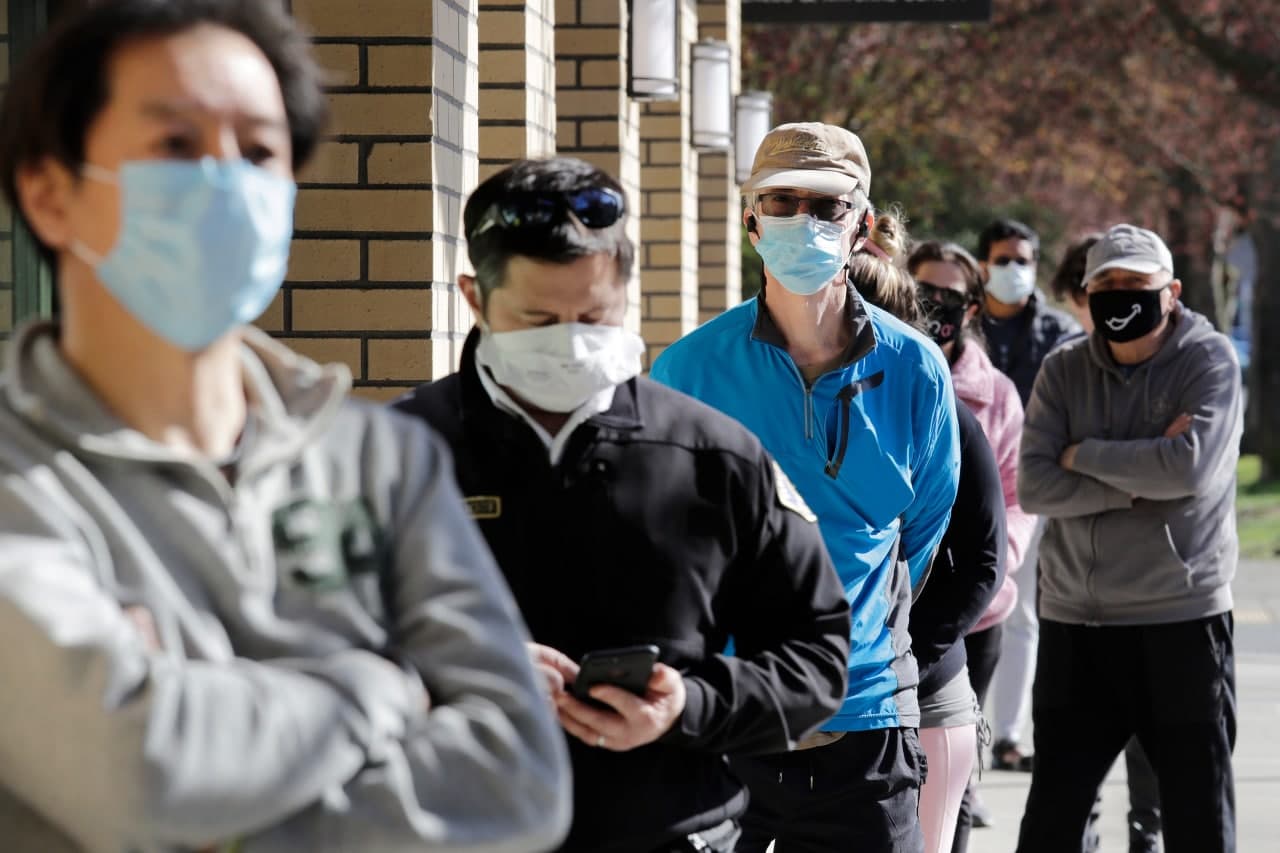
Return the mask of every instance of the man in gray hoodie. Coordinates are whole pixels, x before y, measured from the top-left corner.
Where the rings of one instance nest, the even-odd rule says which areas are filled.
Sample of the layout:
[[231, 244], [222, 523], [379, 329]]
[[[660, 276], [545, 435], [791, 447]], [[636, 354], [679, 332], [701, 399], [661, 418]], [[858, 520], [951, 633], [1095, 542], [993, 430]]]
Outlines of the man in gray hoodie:
[[277, 3], [260, 0], [106, 0], [63, 22], [18, 68], [0, 116], [0, 173], [6, 194], [56, 265], [62, 316], [24, 327], [13, 342], [0, 388], [0, 849], [19, 852], [225, 850], [245, 851], [533, 851], [553, 848], [568, 828], [569, 784], [566, 747], [526, 656], [526, 633], [495, 564], [456, 491], [448, 450], [415, 420], [347, 400], [348, 371], [315, 365], [244, 325], [269, 305], [285, 277], [296, 173], [316, 145], [324, 102], [306, 40]]
[[1040, 552], [1039, 610], [1042, 624], [1033, 702], [1035, 765], [1018, 847], [1019, 853], [1076, 853], [1097, 788], [1129, 738], [1136, 735], [1157, 771], [1167, 851], [1235, 851], [1234, 787], [1231, 758], [1236, 726], [1231, 582], [1238, 556], [1234, 509], [1238, 447], [1242, 429], [1240, 372], [1233, 347], [1206, 319], [1182, 307], [1169, 249], [1155, 233], [1129, 225], [1116, 225], [1088, 252], [1085, 275], [1094, 333], [1060, 347], [1045, 360], [1027, 410], [1019, 473], [1019, 497], [1025, 509], [1050, 517]]

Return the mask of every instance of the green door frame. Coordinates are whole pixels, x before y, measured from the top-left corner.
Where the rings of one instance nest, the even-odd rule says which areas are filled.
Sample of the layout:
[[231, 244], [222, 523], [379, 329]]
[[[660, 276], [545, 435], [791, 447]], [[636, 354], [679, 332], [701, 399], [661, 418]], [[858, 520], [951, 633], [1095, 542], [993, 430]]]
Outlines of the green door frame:
[[[51, 315], [56, 309], [56, 298], [52, 270], [42, 259], [35, 239], [14, 212], [13, 221], [13, 315], [14, 326], [32, 317]], [[8, 3], [11, 71], [48, 25], [49, 0], [25, 0]]]

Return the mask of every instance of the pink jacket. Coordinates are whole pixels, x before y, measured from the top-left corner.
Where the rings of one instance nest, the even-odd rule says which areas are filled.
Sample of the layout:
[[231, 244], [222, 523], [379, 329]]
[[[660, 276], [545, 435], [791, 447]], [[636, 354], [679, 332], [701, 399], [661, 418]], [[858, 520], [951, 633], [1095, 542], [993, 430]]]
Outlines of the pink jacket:
[[981, 425], [994, 453], [1000, 472], [1007, 514], [1008, 547], [1006, 561], [1007, 573], [993, 600], [973, 630], [978, 632], [1001, 622], [1012, 612], [1017, 600], [1017, 588], [1012, 576], [1020, 566], [1035, 526], [1036, 517], [1024, 512], [1019, 505], [1016, 488], [1017, 468], [1024, 413], [1015, 384], [996, 369], [983, 348], [970, 342], [950, 369], [957, 397], [970, 408]]

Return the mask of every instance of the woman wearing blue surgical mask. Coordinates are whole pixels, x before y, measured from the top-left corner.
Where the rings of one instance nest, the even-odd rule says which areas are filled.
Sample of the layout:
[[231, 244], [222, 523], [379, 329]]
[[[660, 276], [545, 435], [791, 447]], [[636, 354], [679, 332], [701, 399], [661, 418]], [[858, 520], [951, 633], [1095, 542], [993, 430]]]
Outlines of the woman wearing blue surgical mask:
[[568, 767], [563, 742], [539, 694], [515, 606], [450, 477], [447, 450], [419, 424], [349, 398], [349, 370], [310, 362], [248, 325], [271, 303], [286, 276], [297, 170], [315, 149], [324, 119], [324, 97], [307, 38], [279, 3], [266, 0], [107, 0], [66, 16], [17, 66], [0, 113], [0, 177], [6, 197], [56, 267], [61, 316], [31, 320], [15, 333], [0, 388], [0, 818], [6, 850], [315, 849], [322, 837], [351, 850], [546, 850], [560, 841], [568, 824]]

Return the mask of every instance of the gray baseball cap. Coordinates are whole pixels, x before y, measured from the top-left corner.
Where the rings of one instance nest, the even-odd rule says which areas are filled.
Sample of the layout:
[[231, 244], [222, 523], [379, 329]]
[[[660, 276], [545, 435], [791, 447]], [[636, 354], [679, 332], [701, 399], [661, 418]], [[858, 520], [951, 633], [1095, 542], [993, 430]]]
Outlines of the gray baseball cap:
[[1117, 268], [1147, 274], [1163, 270], [1173, 273], [1173, 261], [1170, 251], [1162, 239], [1154, 232], [1128, 224], [1118, 224], [1110, 228], [1096, 244], [1088, 251], [1084, 276], [1085, 284], [1104, 271]]

